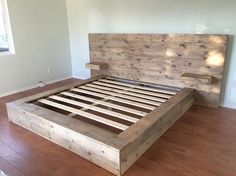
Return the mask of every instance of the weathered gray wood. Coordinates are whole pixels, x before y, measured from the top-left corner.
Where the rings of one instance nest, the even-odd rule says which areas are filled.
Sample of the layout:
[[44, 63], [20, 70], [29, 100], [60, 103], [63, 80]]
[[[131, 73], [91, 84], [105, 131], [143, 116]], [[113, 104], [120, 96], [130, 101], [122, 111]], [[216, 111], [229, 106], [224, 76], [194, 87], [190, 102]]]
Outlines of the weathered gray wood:
[[200, 79], [208, 81], [206, 82], [208, 83], [212, 83], [212, 82], [214, 78], [213, 76], [200, 74], [189, 73], [185, 73], [182, 75], [180, 76], [182, 77], [194, 79]]
[[93, 105], [96, 105], [95, 101], [92, 105], [83, 103], [77, 101], [62, 97], [58, 96], [50, 96], [50, 98], [56, 100], [60, 101], [74, 105], [82, 107], [86, 109], [89, 109], [99, 112], [113, 116], [117, 118], [122, 119], [127, 121], [132, 122], [134, 123], [138, 121], [138, 119], [127, 115], [116, 112], [102, 108], [95, 106]]
[[[187, 87], [195, 89], [202, 98], [198, 100], [198, 104], [214, 107], [218, 106], [221, 87], [221, 83], [224, 65], [227, 42], [227, 35], [196, 34], [192, 35], [188, 34], [89, 34], [90, 46], [90, 58], [91, 62], [100, 62], [107, 63], [109, 66], [107, 70], [99, 71], [92, 71], [92, 76], [103, 74], [109, 75], [122, 78], [165, 85], [181, 87], [182, 88]], [[189, 73], [212, 76], [216, 79], [210, 82], [196, 79], [187, 79], [180, 76], [185, 73]]]
[[[142, 98], [132, 96], [126, 95], [120, 93], [110, 92], [105, 90], [94, 88], [91, 87], [91, 85], [89, 86], [81, 86], [82, 89], [89, 90], [105, 94], [105, 95], [109, 95], [123, 98], [131, 100], [140, 102], [155, 106], [160, 106], [161, 104], [160, 102], [156, 102], [151, 100], [147, 100]], [[75, 90], [76, 92], [76, 89], [72, 89]]]
[[143, 108], [147, 109], [152, 110], [156, 108], [155, 106], [148, 105], [146, 104], [133, 101], [128, 100], [123, 98], [122, 96], [122, 98], [114, 97], [110, 95], [107, 95], [102, 93], [92, 92], [87, 90], [79, 89], [71, 89], [74, 91], [80, 93], [84, 93], [89, 95], [93, 95], [99, 97], [108, 99], [123, 103], [130, 105], [132, 105]]
[[63, 92], [60, 94], [64, 95], [74, 98], [75, 98], [87, 101], [97, 103], [95, 104], [100, 104], [108, 107], [113, 108], [127, 112], [141, 116], [144, 116], [148, 114], [142, 111], [137, 110], [123, 106], [118, 105], [116, 104], [103, 101], [92, 98], [87, 97], [71, 93], [67, 92]]
[[[107, 86], [116, 88], [126, 90], [131, 92], [135, 92], [147, 95], [155, 96], [168, 99], [172, 97], [172, 96], [162, 93], [152, 92], [153, 91], [139, 90], [134, 88], [130, 88], [130, 87], [126, 85], [127, 86], [118, 86], [123, 84], [116, 81], [103, 80], [105, 79], [101, 80], [99, 81], [101, 82], [96, 81], [98, 82], [93, 82], [93, 83], [102, 85], [106, 85]], [[104, 84], [103, 82], [110, 83], [108, 84]]]
[[112, 88], [102, 85], [104, 86], [96, 85], [96, 82], [92, 83], [94, 84], [87, 84], [87, 86], [97, 88], [102, 90], [111, 91], [109, 92], [114, 92], [122, 94], [129, 95], [142, 98], [154, 101], [160, 102], [162, 103], [166, 101], [166, 99], [158, 97], [151, 96], [147, 95], [142, 95], [144, 94], [130, 92], [125, 90], [121, 90], [116, 88]]
[[125, 131], [118, 135], [118, 136], [126, 141], [129, 144], [120, 151], [121, 173], [122, 174], [146, 151], [165, 131], [173, 125], [175, 121], [185, 113], [192, 105], [194, 101], [193, 96], [194, 90], [190, 89], [183, 89], [172, 98], [150, 113], [142, 119]]
[[[135, 101], [139, 97], [129, 96], [136, 99], [131, 101], [121, 98], [114, 97], [108, 93], [110, 92], [96, 93], [101, 91], [94, 88], [95, 92], [82, 89], [88, 87], [87, 84], [94, 84], [92, 82], [100, 79], [101, 77], [85, 81], [81, 84], [76, 84], [75, 86], [81, 85], [75, 88], [69, 86], [40, 94], [7, 104], [8, 115], [10, 121], [31, 131], [75, 153], [117, 175], [122, 175], [136, 160], [143, 153], [157, 140], [159, 136], [163, 134], [193, 103], [193, 89], [184, 89], [178, 92], [177, 88], [173, 88], [175, 94], [164, 103], [157, 107], [143, 103], [139, 103]], [[96, 107], [95, 104], [100, 104], [111, 106], [112, 102], [102, 102], [109, 99], [139, 107], [147, 106], [145, 107], [153, 111], [146, 113], [145, 116], [129, 127], [119, 122], [115, 123], [110, 120], [94, 114], [91, 112], [82, 111], [83, 108], [89, 109], [95, 107], [95, 111], [105, 113], [115, 116], [121, 115], [124, 119], [132, 117], [123, 115], [114, 111]], [[77, 119], [70, 117], [76, 114], [83, 116], [120, 129], [124, 131], [119, 134], [114, 134], [103, 129]], [[63, 115], [55, 111], [44, 108], [39, 104], [38, 105], [31, 103], [32, 99], [42, 103], [65, 110], [73, 114], [68, 115]], [[129, 108], [126, 109], [119, 105], [115, 107], [123, 111], [130, 111], [135, 114], [143, 111], [133, 110]], [[97, 99], [88, 97], [71, 92], [73, 91], [90, 95], [94, 95], [103, 99]], [[91, 105], [76, 101], [81, 98], [92, 103]], [[162, 90], [170, 90], [171, 88], [166, 88], [162, 86]], [[138, 82], [132, 83], [128, 83], [138, 86]], [[151, 89], [156, 90], [154, 84]], [[81, 108], [75, 108], [75, 105]], [[155, 85], [160, 88], [160, 85]], [[117, 94], [120, 96], [123, 94]], [[65, 104], [59, 102], [64, 102]]]
[[[7, 105], [8, 115], [10, 121], [35, 133], [75, 153], [117, 175], [120, 173], [119, 168], [119, 151], [125, 144], [122, 140], [118, 138], [113, 134], [101, 129], [83, 122], [45, 109], [31, 104], [26, 104], [16, 105], [12, 103]], [[113, 139], [117, 138], [117, 140]]]
[[75, 114], [80, 115], [87, 118], [104, 124], [110, 126], [114, 127], [121, 130], [125, 130], [129, 127], [128, 126], [111, 120], [107, 119], [97, 115], [95, 115], [91, 113], [85, 112], [81, 110], [76, 109], [69, 106], [63, 105], [59, 103], [54, 102], [49, 100], [44, 99], [40, 99], [39, 102], [44, 104], [58, 108]]
[[[128, 82], [129, 87], [133, 87], [134, 88], [146, 90], [156, 92], [168, 94], [173, 95], [175, 95], [181, 88], [174, 86], [170, 86], [157, 84], [153, 83], [143, 82], [137, 81], [126, 79], [115, 77], [106, 77], [106, 79], [111, 80], [115, 80], [115, 81], [120, 83], [121, 82], [126, 84], [126, 87]], [[104, 80], [103, 78], [100, 79]]]
[[104, 63], [96, 62], [90, 62], [92, 63], [87, 63], [86, 66], [86, 68], [88, 68], [92, 70], [103, 70], [108, 68], [108, 64]]
[[[84, 122], [77, 119], [75, 119], [48, 109], [33, 104], [23, 103], [20, 104], [15, 102], [9, 102], [11, 103], [7, 103], [7, 111], [9, 112], [8, 117], [9, 117], [9, 121], [15, 123], [13, 119], [11, 118], [15, 118], [15, 121], [18, 117], [19, 116], [10, 113], [11, 109], [12, 108], [17, 109], [21, 113], [23, 114], [28, 113], [34, 116], [40, 117], [41, 118], [37, 120], [44, 119], [47, 121], [52, 122], [61, 126], [65, 128], [67, 128], [90, 138], [94, 139], [114, 148], [118, 149], [122, 147], [123, 145], [122, 140], [116, 140], [112, 142], [110, 141], [116, 138], [116, 135], [106, 130]], [[27, 121], [27, 117], [23, 120]]]

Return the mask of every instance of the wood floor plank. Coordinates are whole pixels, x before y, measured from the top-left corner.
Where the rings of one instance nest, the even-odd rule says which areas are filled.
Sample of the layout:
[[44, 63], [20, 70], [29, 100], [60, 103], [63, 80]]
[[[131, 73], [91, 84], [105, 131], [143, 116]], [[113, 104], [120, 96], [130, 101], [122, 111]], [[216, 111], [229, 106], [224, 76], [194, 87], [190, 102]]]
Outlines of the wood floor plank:
[[3, 158], [1, 156], [0, 158], [0, 170], [1, 170], [6, 174], [10, 176], [24, 176], [24, 174], [20, 172], [20, 171], [9, 162]]
[[1, 143], [0, 144], [0, 157], [4, 158], [6, 160], [19, 170], [21, 170], [22, 173], [27, 176], [36, 175], [40, 174], [41, 173], [46, 176], [47, 174], [48, 176], [49, 172], [46, 172], [39, 168], [40, 166], [31, 167], [31, 163], [19, 154], [10, 148], [5, 145]]

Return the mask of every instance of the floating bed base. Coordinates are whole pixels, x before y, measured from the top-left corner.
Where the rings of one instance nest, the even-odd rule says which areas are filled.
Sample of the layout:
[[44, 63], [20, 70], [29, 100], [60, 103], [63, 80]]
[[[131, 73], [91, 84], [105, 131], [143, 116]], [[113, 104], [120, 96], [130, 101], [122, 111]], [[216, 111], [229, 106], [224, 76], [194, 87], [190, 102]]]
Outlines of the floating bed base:
[[99, 76], [90, 79], [32, 96], [13, 102], [7, 104], [7, 108], [10, 121], [31, 131], [77, 154], [116, 175], [122, 175], [151, 145], [185, 112], [190, 108], [194, 100], [193, 95], [195, 90], [187, 88], [182, 89], [121, 79], [112, 77]]

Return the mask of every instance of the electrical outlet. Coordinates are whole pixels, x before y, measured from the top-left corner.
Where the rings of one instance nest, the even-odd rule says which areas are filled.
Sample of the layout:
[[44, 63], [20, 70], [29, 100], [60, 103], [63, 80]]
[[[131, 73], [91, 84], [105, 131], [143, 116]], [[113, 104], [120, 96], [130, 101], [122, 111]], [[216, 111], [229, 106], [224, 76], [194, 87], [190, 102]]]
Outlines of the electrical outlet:
[[39, 81], [41, 82], [38, 82], [38, 86], [41, 87], [45, 87], [46, 85], [43, 81]]

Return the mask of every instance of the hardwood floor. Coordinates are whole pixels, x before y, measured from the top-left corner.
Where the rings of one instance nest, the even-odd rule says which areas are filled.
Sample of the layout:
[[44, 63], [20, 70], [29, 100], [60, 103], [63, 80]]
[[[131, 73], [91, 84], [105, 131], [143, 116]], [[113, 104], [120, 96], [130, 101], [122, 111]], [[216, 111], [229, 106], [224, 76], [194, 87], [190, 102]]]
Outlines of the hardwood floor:
[[[236, 176], [236, 110], [224, 108], [215, 109], [211, 109], [197, 106], [193, 106], [190, 110], [181, 117], [179, 121], [164, 134], [125, 174], [127, 176], [135, 176], [139, 175], [146, 176], [229, 176]], [[0, 168], [10, 176], [102, 176], [111, 176], [112, 174], [97, 166], [49, 141], [20, 127], [8, 122], [5, 103], [17, 99], [63, 85], [76, 81], [74, 78], [54, 84], [50, 85], [44, 88], [38, 88], [31, 90], [6, 97], [0, 99]]]

